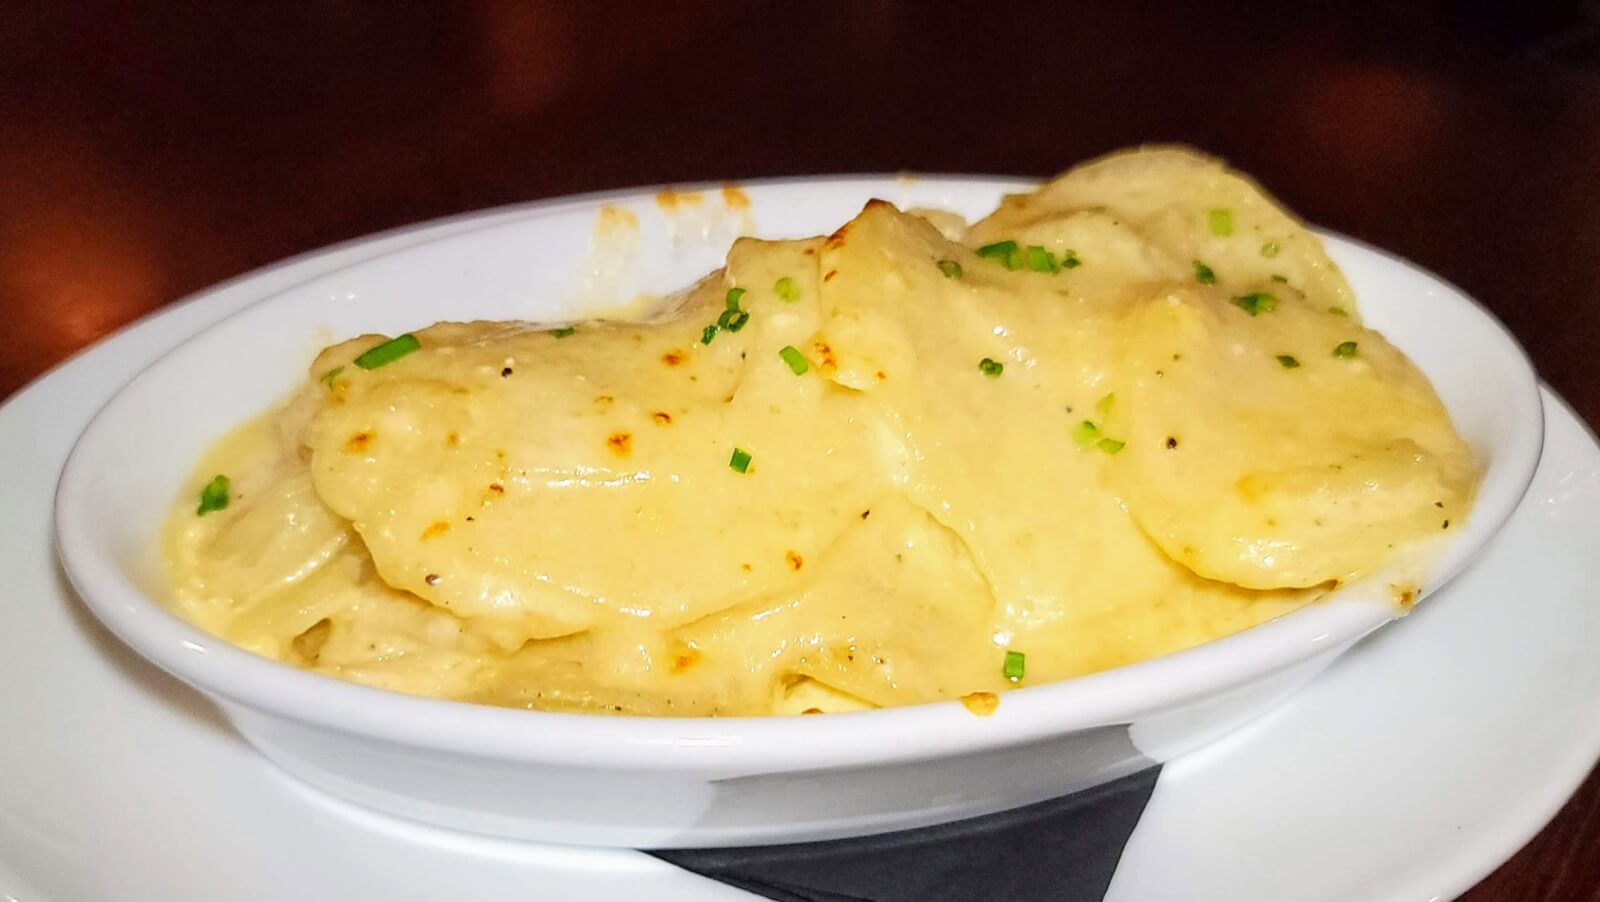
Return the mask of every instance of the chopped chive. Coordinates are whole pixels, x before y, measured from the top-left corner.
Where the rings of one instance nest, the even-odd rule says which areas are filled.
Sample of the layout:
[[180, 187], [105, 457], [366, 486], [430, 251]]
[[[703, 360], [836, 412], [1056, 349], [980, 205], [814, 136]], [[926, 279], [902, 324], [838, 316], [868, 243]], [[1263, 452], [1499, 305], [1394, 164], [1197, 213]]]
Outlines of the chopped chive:
[[1095, 410], [1103, 416], [1109, 414], [1115, 402], [1115, 393], [1108, 393], [1097, 401], [1095, 405]]
[[1025, 676], [1025, 653], [1007, 650], [1004, 655], [1002, 671], [1003, 676], [1013, 683], [1019, 682]]
[[1021, 257], [1017, 242], [1010, 240], [1006, 240], [982, 246], [976, 252], [978, 256], [996, 261], [1010, 270], [1016, 270], [1021, 265]]
[[1283, 368], [1290, 369], [1297, 368], [1301, 365], [1299, 361], [1291, 355], [1277, 355], [1276, 359]]
[[1086, 448], [1098, 442], [1101, 438], [1098, 428], [1094, 422], [1085, 419], [1074, 428], [1071, 436], [1075, 445], [1081, 448]]
[[1269, 241], [1262, 246], [1260, 250], [1261, 257], [1272, 258], [1277, 256], [1280, 249], [1277, 243]]
[[989, 377], [994, 378], [1001, 375], [1004, 368], [1003, 364], [991, 358], [985, 357], [979, 362], [978, 367], [983, 374]]
[[1348, 317], [1349, 315], [1348, 311], [1344, 308], [1339, 306], [1334, 306], [1327, 309], [1330, 314], [1342, 317]]
[[1274, 274], [1270, 276], [1272, 281], [1282, 284], [1288, 284], [1288, 278], [1279, 274]]
[[1053, 253], [1041, 246], [1032, 245], [1027, 247], [1025, 262], [1028, 269], [1037, 272], [1052, 274], [1060, 272], [1060, 266]]
[[1214, 208], [1208, 212], [1208, 226], [1210, 233], [1221, 238], [1232, 234], [1234, 227], [1233, 218], [1231, 210], [1224, 208]]
[[752, 459], [751, 455], [742, 449], [736, 447], [733, 451], [729, 461], [729, 467], [734, 471], [742, 474], [747, 472]]
[[796, 282], [791, 277], [785, 276], [776, 280], [774, 284], [774, 291], [780, 299], [786, 302], [793, 302], [798, 300], [800, 296], [800, 290]]
[[373, 347], [354, 359], [355, 365], [366, 370], [373, 370], [391, 363], [419, 349], [421, 343], [412, 333], [406, 333]]
[[1108, 438], [1104, 438], [1097, 443], [1097, 447], [1103, 452], [1109, 454], [1115, 454], [1121, 451], [1125, 446], [1125, 442]]
[[1258, 292], [1234, 297], [1230, 300], [1251, 316], [1256, 316], [1261, 313], [1270, 312], [1275, 309], [1278, 303], [1276, 297], [1268, 293]]
[[736, 333], [743, 329], [750, 319], [750, 314], [746, 311], [735, 309], [727, 309], [719, 317], [717, 325], [731, 333]]
[[563, 339], [576, 333], [576, 327], [565, 327], [551, 330], [550, 334], [557, 339]]
[[230, 502], [230, 480], [226, 475], [218, 474], [202, 489], [196, 513], [200, 516], [227, 508]]
[[728, 289], [725, 298], [726, 309], [730, 311], [736, 311], [740, 309], [740, 303], [743, 297], [746, 293], [746, 289], [738, 287]]
[[343, 365], [332, 369], [325, 373], [319, 380], [321, 384], [327, 387], [332, 388], [334, 381], [344, 370]]
[[957, 261], [950, 259], [942, 259], [937, 262], [938, 269], [948, 278], [958, 279], [962, 276], [963, 272], [961, 265]]
[[704, 345], [709, 345], [717, 334], [719, 327], [713, 324], [705, 327], [702, 332], [701, 337], [701, 343]]
[[1213, 270], [1201, 261], [1195, 260], [1193, 264], [1196, 281], [1200, 284], [1207, 285], [1215, 284], [1216, 280], [1216, 276]]
[[1356, 342], [1352, 341], [1348, 341], [1338, 344], [1333, 351], [1333, 356], [1342, 359], [1350, 359], [1356, 357], [1358, 352], [1358, 346]]
[[1077, 256], [1075, 250], [1069, 248], [1064, 251], [1060, 264], [1062, 268], [1070, 270], [1082, 265], [1082, 261]]
[[809, 363], [802, 353], [791, 345], [780, 349], [779, 355], [793, 372], [797, 376], [805, 374], [809, 368]]

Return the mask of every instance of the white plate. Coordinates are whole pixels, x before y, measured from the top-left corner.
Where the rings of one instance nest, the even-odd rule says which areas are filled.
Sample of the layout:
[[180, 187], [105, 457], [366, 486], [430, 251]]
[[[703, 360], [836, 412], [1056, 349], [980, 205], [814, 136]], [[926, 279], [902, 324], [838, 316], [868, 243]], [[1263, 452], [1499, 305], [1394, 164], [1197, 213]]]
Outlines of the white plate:
[[[469, 225], [457, 221], [280, 265], [129, 330], [53, 373], [0, 409], [0, 459], [8, 484], [0, 514], [0, 687], [0, 892], [25, 902], [95, 899], [593, 899], [748, 899], [637, 853], [557, 849], [452, 834], [356, 811], [301, 789], [250, 751], [199, 696], [143, 663], [95, 626], [66, 589], [49, 547], [50, 489], [71, 441], [98, 405], [143, 365], [190, 334], [254, 300], [331, 269]], [[1552, 404], [1544, 462], [1528, 500], [1482, 562], [1414, 614], [1359, 649], [1284, 708], [1217, 746], [1169, 766], [1113, 884], [1112, 899], [1421, 899], [1458, 893], [1506, 858], [1560, 806], [1600, 753], [1600, 659], [1588, 653], [1598, 628], [1589, 586], [1600, 581], [1600, 453], [1572, 414]]]

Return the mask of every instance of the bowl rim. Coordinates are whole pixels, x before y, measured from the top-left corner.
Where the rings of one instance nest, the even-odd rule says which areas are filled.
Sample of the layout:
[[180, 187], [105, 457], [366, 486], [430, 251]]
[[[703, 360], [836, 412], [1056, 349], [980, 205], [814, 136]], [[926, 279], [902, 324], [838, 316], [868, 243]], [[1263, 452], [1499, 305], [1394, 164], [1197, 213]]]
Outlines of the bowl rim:
[[[95, 507], [85, 488], [90, 452], [105, 438], [107, 412], [134, 394], [141, 378], [168, 358], [169, 350], [148, 363], [97, 411], [75, 443], [62, 470], [55, 501], [54, 549], [75, 592], [96, 618], [139, 654], [204, 693], [236, 706], [331, 731], [459, 755], [581, 767], [660, 771], [769, 772], [939, 758], [1022, 744], [1096, 726], [1120, 724], [1227, 690], [1361, 638], [1400, 614], [1392, 605], [1355, 584], [1328, 599], [1223, 638], [1111, 670], [1006, 692], [993, 716], [976, 718], [955, 700], [812, 718], [763, 716], [666, 718], [530, 711], [408, 695], [317, 674], [262, 657], [202, 631], [135, 587], [111, 560], [88, 552]], [[1328, 230], [1315, 229], [1335, 253], [1367, 254], [1432, 281], [1464, 315], [1488, 325], [1516, 363], [1515, 394], [1525, 402], [1505, 415], [1515, 422], [1511, 452], [1489, 462], [1469, 527], [1451, 542], [1478, 537], [1448, 568], [1431, 576], [1428, 595], [1456, 577], [1500, 529], [1523, 498], [1541, 454], [1544, 436], [1542, 403], [1531, 361], [1509, 330], [1476, 300], [1439, 276], [1382, 249]], [[486, 230], [525, 221], [505, 214], [547, 215], [664, 191], [716, 190], [725, 183], [634, 187], [483, 210], [344, 242], [344, 248], [400, 232], [421, 233], [418, 240], [264, 295], [223, 320], [322, 279], [436, 242], [457, 239], [480, 229], [459, 230], [462, 223], [482, 219]], [[858, 174], [741, 181], [740, 189], [804, 186], [843, 188], [893, 185], [905, 174]], [[1001, 175], [917, 175], [918, 180], [1012, 191], [1039, 181]], [[447, 222], [459, 229], [430, 238], [425, 233]], [[266, 269], [223, 283], [236, 288]], [[204, 340], [208, 326], [177, 345]], [[211, 288], [185, 303], [203, 301]]]

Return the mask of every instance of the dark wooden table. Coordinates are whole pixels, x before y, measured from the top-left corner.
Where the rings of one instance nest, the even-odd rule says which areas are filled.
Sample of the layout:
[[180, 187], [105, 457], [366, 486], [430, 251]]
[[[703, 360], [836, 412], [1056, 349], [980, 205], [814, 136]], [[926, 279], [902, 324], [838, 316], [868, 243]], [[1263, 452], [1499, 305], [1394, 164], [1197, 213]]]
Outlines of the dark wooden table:
[[[351, 0], [235, 3], [13, 0], [0, 9], [0, 397], [130, 320], [205, 286], [297, 252], [383, 228], [492, 205], [622, 185], [808, 173], [914, 170], [1046, 175], [1111, 148], [1153, 140], [1187, 142], [1223, 155], [1262, 180], [1305, 218], [1398, 252], [1455, 282], [1493, 308], [1531, 352], [1544, 378], [1594, 426], [1600, 412], [1600, 15], [1591, 1], [1548, 4], [1216, 3], [1182, 9], [1151, 4], [940, 4], [893, 0], [800, 4], [458, 2], [361, 4]], [[1551, 826], [1467, 898], [1530, 900], [1600, 899], [1600, 780], [1592, 777]]]

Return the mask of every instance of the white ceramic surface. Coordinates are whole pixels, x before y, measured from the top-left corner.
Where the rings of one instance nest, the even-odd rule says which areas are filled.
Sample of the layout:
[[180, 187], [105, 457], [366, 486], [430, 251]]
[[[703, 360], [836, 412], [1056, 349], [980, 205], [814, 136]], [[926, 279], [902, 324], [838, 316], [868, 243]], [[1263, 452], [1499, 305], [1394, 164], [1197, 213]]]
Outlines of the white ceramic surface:
[[[190, 629], [148, 599], [162, 591], [154, 540], [177, 484], [204, 446], [233, 424], [213, 412], [262, 410], [291, 390], [318, 347], [332, 338], [376, 329], [398, 332], [444, 318], [559, 318], [646, 289], [676, 288], [716, 265], [735, 234], [798, 235], [829, 231], [873, 196], [977, 216], [1017, 184], [977, 179], [839, 179], [747, 186], [749, 208], [720, 209], [722, 194], [669, 215], [650, 192], [545, 204], [462, 224], [290, 287], [207, 330], [144, 371], [96, 417], [68, 461], [57, 503], [59, 544], [67, 570], [93, 612], [140, 653], [212, 696], [241, 733], [284, 769], [336, 795], [413, 819], [503, 836], [636, 847], [763, 842], [845, 835], [936, 822], [1030, 802], [1114, 777], [1213, 740], [1279, 701], [1391, 615], [1386, 585], [1351, 586], [1337, 598], [1226, 640], [1128, 668], [1008, 694], [995, 717], [976, 718], [954, 703], [812, 719], [667, 719], [605, 718], [500, 710], [405, 697], [330, 680], [259, 659]], [[1427, 590], [1454, 574], [1510, 513], [1532, 472], [1542, 434], [1536, 386], [1519, 350], [1492, 319], [1452, 289], [1390, 257], [1330, 236], [1330, 249], [1355, 284], [1365, 315], [1428, 371], [1464, 433], [1491, 464], [1474, 516], [1445, 544]]]
[[[247, 746], [201, 696], [142, 660], [97, 625], [72, 595], [52, 555], [48, 526], [54, 479], [75, 437], [99, 405], [143, 366], [190, 334], [267, 294], [369, 255], [464, 226], [456, 222], [298, 260], [220, 288], [102, 343], [0, 407], [0, 469], [9, 474], [0, 517], [0, 792], [0, 898], [40, 902], [93, 902], [97, 900], [419, 902], [464, 898], [487, 902], [523, 902], [529, 898], [605, 902], [751, 899], [636, 853], [515, 843], [450, 833], [366, 813], [285, 780]], [[1356, 648], [1290, 702], [1207, 749], [1168, 766], [1112, 885], [1112, 902], [1272, 900], [1406, 902], [1451, 898], [1498, 865], [1547, 821], [1600, 755], [1600, 596], [1600, 448], [1560, 402], [1547, 394], [1548, 437], [1537, 480], [1512, 521], [1477, 564], [1427, 606]]]

